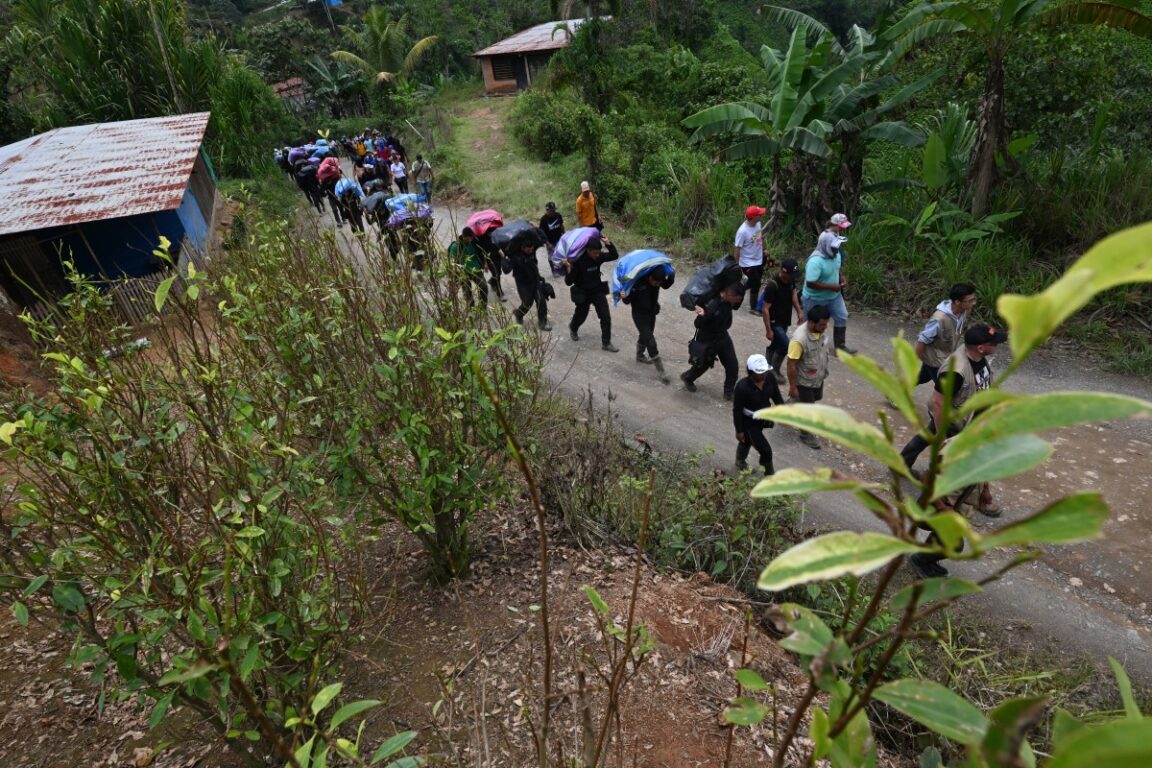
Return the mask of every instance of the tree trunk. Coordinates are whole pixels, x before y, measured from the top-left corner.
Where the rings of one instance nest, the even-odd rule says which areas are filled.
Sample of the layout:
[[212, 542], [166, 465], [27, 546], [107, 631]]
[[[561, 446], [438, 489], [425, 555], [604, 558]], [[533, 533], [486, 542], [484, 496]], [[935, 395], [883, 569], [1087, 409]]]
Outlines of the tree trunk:
[[977, 132], [968, 172], [969, 184], [972, 190], [972, 216], [980, 220], [987, 212], [992, 190], [998, 178], [998, 169], [996, 163], [996, 153], [1006, 149], [1006, 130], [1004, 110], [1004, 68], [1002, 51], [999, 44], [993, 49], [979, 110]]

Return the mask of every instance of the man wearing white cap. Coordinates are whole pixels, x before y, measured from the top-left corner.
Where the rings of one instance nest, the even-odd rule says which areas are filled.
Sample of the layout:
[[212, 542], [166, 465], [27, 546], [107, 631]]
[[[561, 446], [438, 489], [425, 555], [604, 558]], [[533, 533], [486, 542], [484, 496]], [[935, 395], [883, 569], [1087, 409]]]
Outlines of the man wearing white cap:
[[752, 447], [757, 450], [765, 475], [774, 475], [773, 453], [763, 430], [774, 426], [772, 421], [755, 418], [755, 414], [762, 409], [771, 407], [773, 403], [782, 405], [783, 401], [778, 384], [769, 374], [773, 368], [763, 354], [754, 354], [747, 359], [747, 376], [736, 384], [733, 399], [733, 418], [738, 444], [736, 452], [736, 467], [741, 470], [748, 468], [746, 461]]

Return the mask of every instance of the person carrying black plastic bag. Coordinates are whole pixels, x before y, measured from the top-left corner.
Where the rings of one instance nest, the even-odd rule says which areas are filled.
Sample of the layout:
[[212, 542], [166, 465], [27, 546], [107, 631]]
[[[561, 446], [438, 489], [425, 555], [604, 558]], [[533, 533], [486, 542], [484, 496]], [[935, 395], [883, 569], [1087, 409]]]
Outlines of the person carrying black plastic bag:
[[723, 394], [725, 400], [732, 400], [739, 370], [735, 349], [729, 332], [732, 322], [732, 312], [742, 304], [745, 290], [741, 283], [733, 283], [723, 288], [718, 296], [711, 299], [703, 306], [697, 305], [695, 311], [697, 316], [695, 320], [696, 334], [689, 346], [689, 360], [692, 367], [680, 375], [687, 391], [696, 392], [695, 380], [705, 373], [719, 359], [725, 370]]
[[736, 384], [733, 400], [733, 419], [738, 443], [736, 453], [736, 467], [740, 470], [747, 469], [747, 458], [752, 448], [757, 449], [765, 475], [775, 474], [772, 449], [764, 433], [764, 429], [774, 427], [773, 422], [754, 418], [757, 412], [774, 404], [783, 405], [783, 399], [778, 384], [768, 373], [773, 369], [764, 355], [754, 354], [747, 359], [747, 376]]
[[503, 273], [512, 273], [521, 304], [512, 312], [517, 322], [523, 325], [524, 318], [534, 303], [537, 308], [538, 324], [540, 331], [550, 331], [552, 327], [548, 320], [548, 292], [552, 290], [551, 286], [546, 284], [540, 274], [536, 254], [538, 246], [533, 238], [525, 236], [519, 238], [512, 243], [507, 252], [502, 267]]
[[611, 341], [611, 318], [607, 300], [609, 285], [601, 276], [600, 267], [604, 262], [616, 260], [620, 256], [612, 241], [598, 237], [592, 237], [586, 244], [584, 252], [573, 261], [564, 260], [565, 283], [571, 287], [571, 298], [575, 306], [573, 317], [569, 326], [572, 341], [579, 341], [578, 330], [588, 316], [590, 308], [594, 307], [600, 323], [603, 350], [614, 353], [620, 350]]

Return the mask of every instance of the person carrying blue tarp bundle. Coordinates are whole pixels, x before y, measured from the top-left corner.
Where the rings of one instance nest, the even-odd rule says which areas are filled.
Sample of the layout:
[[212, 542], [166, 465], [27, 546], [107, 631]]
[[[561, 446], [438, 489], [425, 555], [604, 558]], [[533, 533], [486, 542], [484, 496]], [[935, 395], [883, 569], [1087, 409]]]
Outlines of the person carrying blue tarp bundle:
[[636, 359], [638, 363], [653, 364], [662, 383], [669, 384], [671, 380], [666, 374], [654, 334], [657, 315], [660, 311], [659, 295], [661, 290], [669, 288], [675, 283], [675, 272], [670, 260], [667, 256], [657, 251], [640, 250], [629, 253], [618, 262], [613, 279], [613, 293], [631, 307], [633, 322], [637, 329]]

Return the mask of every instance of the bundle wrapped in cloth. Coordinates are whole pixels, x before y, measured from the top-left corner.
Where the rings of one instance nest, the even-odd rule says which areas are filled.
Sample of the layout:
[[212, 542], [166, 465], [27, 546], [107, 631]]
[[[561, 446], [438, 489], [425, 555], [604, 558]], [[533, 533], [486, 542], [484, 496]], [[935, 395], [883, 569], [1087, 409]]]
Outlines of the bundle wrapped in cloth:
[[655, 270], [660, 269], [668, 275], [674, 275], [675, 271], [670, 258], [662, 252], [646, 249], [632, 251], [620, 258], [617, 262], [613, 273], [611, 286], [614, 303], [618, 304], [622, 297], [631, 290], [636, 281], [647, 276]]
[[580, 227], [567, 231], [560, 239], [550, 257], [551, 270], [554, 275], [564, 275], [563, 261], [573, 262], [583, 253], [589, 241], [594, 237], [600, 238], [600, 231], [594, 227]]

